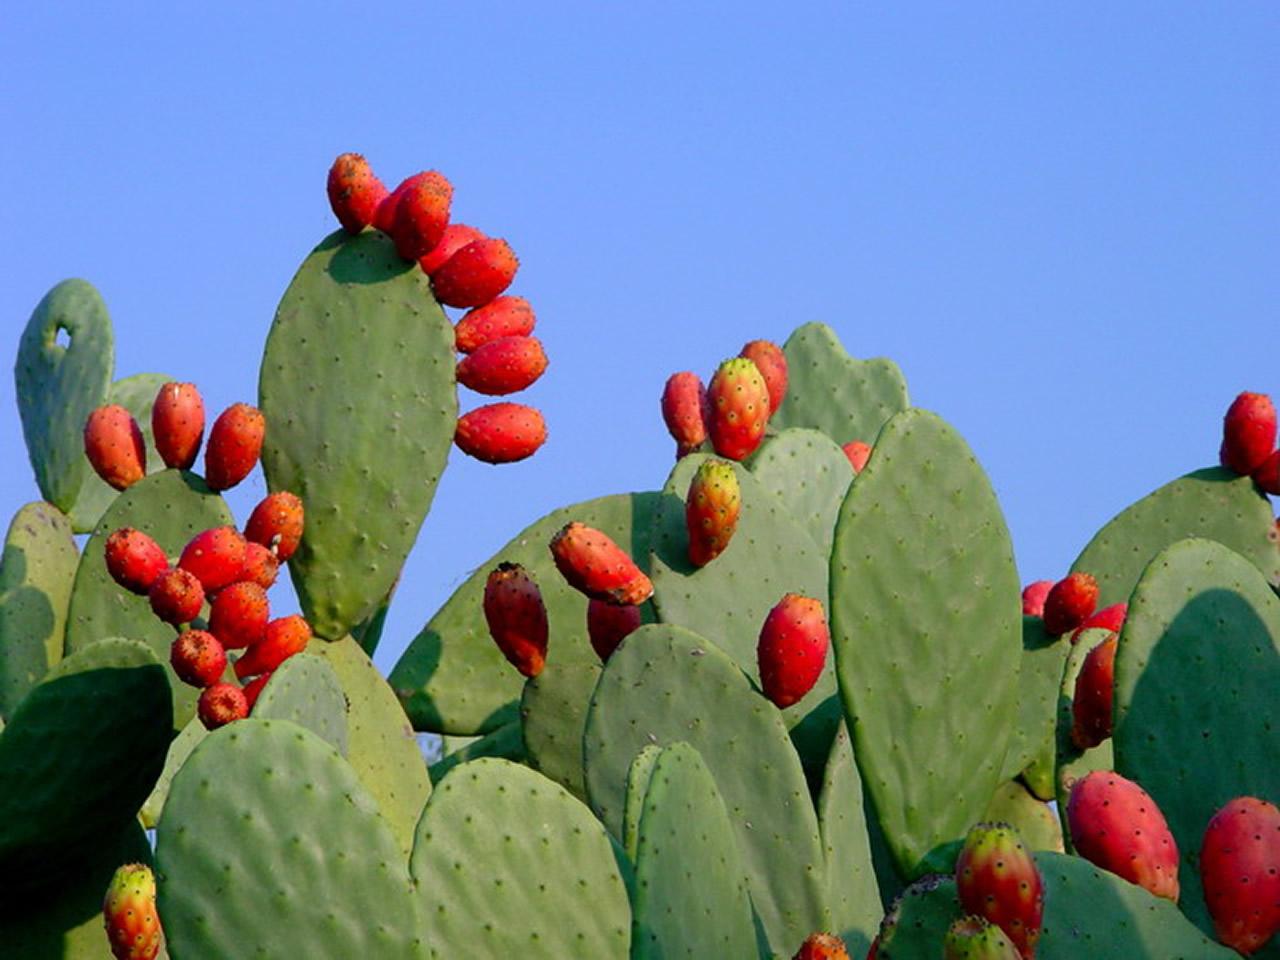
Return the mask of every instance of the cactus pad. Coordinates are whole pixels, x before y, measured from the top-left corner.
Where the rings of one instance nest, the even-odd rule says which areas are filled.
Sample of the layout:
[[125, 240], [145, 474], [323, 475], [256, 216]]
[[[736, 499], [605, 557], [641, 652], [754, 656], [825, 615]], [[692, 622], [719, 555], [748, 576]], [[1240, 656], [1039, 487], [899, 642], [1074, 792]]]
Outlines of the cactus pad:
[[598, 663], [551, 660], [539, 675], [527, 681], [521, 703], [522, 728], [526, 755], [532, 767], [564, 787], [585, 803], [586, 791], [583, 775], [583, 735], [589, 702], [602, 669]]
[[792, 516], [802, 524], [823, 553], [829, 554], [840, 507], [854, 474], [848, 458], [835, 442], [819, 431], [796, 428], [784, 431], [768, 439], [751, 460], [749, 467], [756, 480], [784, 506]]
[[345, 757], [348, 752], [347, 708], [343, 687], [327, 661], [316, 655], [303, 653], [289, 658], [274, 671], [259, 695], [251, 713], [255, 718], [289, 720], [309, 730], [330, 744]]
[[996, 790], [981, 820], [1008, 823], [1013, 826], [1028, 849], [1063, 852], [1063, 832], [1056, 813], [1049, 804], [1037, 798], [1019, 781], [1008, 781]]
[[650, 744], [639, 751], [633, 759], [627, 775], [622, 838], [622, 845], [629, 858], [634, 862], [638, 843], [640, 822], [643, 811], [645, 798], [656, 761], [664, 748], [656, 744]]
[[1065, 662], [1071, 646], [1069, 640], [1051, 637], [1045, 632], [1042, 618], [1024, 616], [1022, 622], [1022, 648], [1018, 684], [1018, 713], [1011, 734], [1002, 774], [1007, 780], [1015, 777], [1038, 759], [1052, 755], [1057, 719], [1058, 696]]
[[146, 829], [154, 829], [159, 821], [174, 777], [198, 744], [207, 736], [208, 731], [199, 717], [193, 717], [170, 743], [163, 768], [150, 794], [139, 812], [139, 820]]
[[443, 756], [428, 768], [429, 778], [434, 788], [448, 773], [458, 766], [472, 760], [482, 758], [496, 758], [522, 762], [526, 759], [521, 724], [517, 719], [481, 737], [467, 738], [455, 738], [447, 736], [443, 738], [447, 748], [450, 740], [463, 740], [468, 742], [446, 750]]

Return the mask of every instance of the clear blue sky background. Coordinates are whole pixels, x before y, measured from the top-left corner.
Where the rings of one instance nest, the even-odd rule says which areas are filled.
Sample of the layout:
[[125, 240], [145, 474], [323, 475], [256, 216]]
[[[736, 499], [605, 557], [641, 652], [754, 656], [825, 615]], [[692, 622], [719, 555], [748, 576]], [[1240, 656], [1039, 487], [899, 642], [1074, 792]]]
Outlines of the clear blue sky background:
[[[988, 469], [1007, 513], [1024, 579], [1059, 576], [1097, 527], [1163, 481], [1216, 460], [1221, 414], [1239, 390], [1280, 390], [1273, 333], [1280, 304], [1280, 8], [1268, 3], [1025, 4], [579, 4], [223, 4], [5, 4], [0, 14], [0, 124], [7, 150], [0, 224], [0, 317], [10, 358], [31, 308], [57, 280], [82, 275], [101, 289], [116, 321], [117, 377], [152, 370], [199, 383], [212, 411], [255, 397], [259, 360], [273, 311], [298, 262], [333, 226], [323, 188], [329, 161], [343, 150], [364, 151], [388, 182], [433, 166], [455, 182], [455, 217], [510, 240], [524, 262], [514, 290], [534, 302], [552, 366], [528, 397], [546, 411], [552, 437], [538, 457], [517, 466], [489, 468], [455, 453], [406, 572], [377, 661], [384, 671], [456, 584], [525, 524], [559, 505], [599, 494], [660, 486], [673, 459], [657, 406], [664, 378], [681, 368], [708, 374], [750, 338], [778, 339], [809, 319], [829, 322], [856, 356], [893, 356], [907, 375], [913, 401], [954, 422]], [[0, 379], [0, 512], [7, 516], [36, 496], [8, 375]], [[258, 474], [229, 498], [242, 520], [265, 490]]]

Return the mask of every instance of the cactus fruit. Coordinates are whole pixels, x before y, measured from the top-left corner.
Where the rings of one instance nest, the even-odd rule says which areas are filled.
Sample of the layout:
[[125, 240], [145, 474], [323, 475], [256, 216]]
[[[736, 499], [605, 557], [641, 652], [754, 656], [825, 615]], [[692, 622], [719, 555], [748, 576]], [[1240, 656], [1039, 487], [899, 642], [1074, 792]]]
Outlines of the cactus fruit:
[[144, 596], [148, 594], [153, 583], [168, 567], [168, 561], [163, 550], [156, 541], [146, 534], [133, 528], [125, 527], [115, 531], [108, 537], [104, 549], [105, 562], [109, 573], [118, 584], [131, 592]]
[[192, 686], [206, 688], [218, 682], [226, 669], [227, 659], [224, 646], [214, 634], [203, 630], [191, 629], [180, 633], [171, 645], [170, 662], [179, 679]]
[[1280, 450], [1275, 450], [1270, 453], [1260, 466], [1255, 469], [1251, 475], [1253, 480], [1263, 492], [1273, 496], [1280, 495]]
[[1029, 583], [1023, 590], [1021, 595], [1022, 601], [1022, 611], [1025, 616], [1043, 617], [1045, 603], [1048, 595], [1054, 585], [1054, 581], [1044, 580]]
[[498, 464], [517, 462], [533, 455], [544, 443], [547, 435], [545, 423], [541, 413], [536, 409], [525, 405], [508, 402], [500, 402], [479, 407], [465, 414], [458, 420], [455, 433], [455, 444], [466, 454], [487, 463]]
[[476, 228], [464, 224], [450, 223], [445, 229], [439, 241], [429, 251], [418, 258], [420, 268], [429, 276], [460, 249], [470, 243], [484, 238], [484, 234]]
[[665, 384], [661, 402], [662, 415], [670, 433], [677, 443], [677, 458], [683, 457], [703, 444], [707, 438], [707, 421], [709, 414], [707, 392], [699, 377], [690, 371], [683, 371], [672, 375]]
[[246, 403], [236, 403], [221, 413], [211, 428], [205, 451], [205, 479], [211, 490], [220, 491], [233, 487], [247, 477], [259, 459], [265, 432], [265, 419], [258, 409]]
[[1097, 746], [1112, 735], [1114, 681], [1114, 667], [1118, 641], [1114, 633], [1092, 649], [1086, 657], [1077, 678], [1072, 703], [1072, 741], [1081, 751]]
[[825, 933], [814, 933], [808, 937], [794, 956], [792, 960], [850, 960], [845, 944], [839, 937]]
[[1269, 395], [1243, 392], [1234, 400], [1224, 417], [1220, 461], [1223, 466], [1241, 475], [1249, 475], [1262, 466], [1276, 448], [1277, 428], [1277, 413]]
[[456, 375], [459, 383], [475, 392], [492, 396], [508, 395], [527, 388], [540, 378], [549, 363], [540, 341], [536, 337], [522, 336], [509, 336], [488, 342], [464, 358], [457, 366]]
[[102, 909], [105, 929], [113, 956], [119, 960], [155, 960], [160, 951], [163, 935], [159, 916], [156, 907], [156, 882], [151, 869], [143, 863], [132, 863], [121, 866], [116, 870], [105, 895]]
[[448, 179], [436, 171], [424, 171], [412, 177], [398, 188], [400, 196], [395, 206], [390, 233], [401, 259], [416, 261], [430, 252], [440, 241], [448, 224], [453, 188]]
[[652, 583], [629, 556], [606, 534], [579, 522], [571, 522], [554, 535], [549, 545], [556, 565], [569, 585], [591, 598], [622, 605], [637, 605], [648, 599], [653, 593]]
[[274, 671], [259, 675], [245, 684], [242, 691], [245, 698], [248, 710], [252, 711], [255, 704], [262, 690], [273, 675]]
[[301, 615], [294, 614], [271, 621], [267, 624], [263, 638], [254, 643], [234, 665], [235, 675], [240, 679], [273, 671], [288, 658], [302, 651], [313, 636], [310, 625]]
[[1067, 813], [1070, 833], [1076, 852], [1096, 865], [1146, 889], [1153, 894], [1176, 902], [1179, 894], [1178, 849], [1164, 816], [1152, 798], [1137, 784], [1112, 771], [1093, 771], [1072, 784]]
[[240, 576], [241, 580], [255, 583], [265, 590], [270, 588], [277, 580], [280, 561], [270, 549], [251, 540], [246, 543], [244, 566]]
[[209, 630], [227, 649], [237, 649], [251, 646], [264, 638], [269, 618], [269, 604], [265, 589], [256, 583], [242, 581], [234, 583], [219, 591], [212, 601], [209, 622]]
[[455, 324], [455, 347], [460, 353], [471, 354], [486, 344], [505, 337], [530, 335], [536, 324], [535, 314], [527, 300], [517, 296], [502, 296], [469, 311]]
[[1018, 948], [1000, 928], [979, 916], [971, 915], [954, 921], [948, 929], [943, 941], [943, 960], [1017, 960], [1032, 954], [1020, 954]]
[[226, 526], [205, 530], [195, 536], [183, 549], [178, 566], [192, 574], [199, 580], [204, 591], [211, 594], [239, 580], [245, 564], [245, 539], [234, 527]]
[[196, 711], [206, 729], [213, 730], [236, 720], [242, 719], [248, 715], [248, 703], [242, 690], [234, 684], [226, 682], [218, 682], [204, 689], [199, 698]]
[[435, 270], [431, 277], [432, 287], [438, 302], [453, 307], [477, 307], [488, 303], [503, 293], [511, 285], [520, 264], [508, 243], [504, 239], [486, 237], [464, 246]]
[[390, 237], [392, 235], [397, 207], [404, 193], [409, 189], [420, 174], [415, 174], [402, 181], [379, 203], [374, 212], [372, 223], [374, 227]]
[[822, 673], [829, 645], [829, 632], [821, 601], [789, 592], [769, 613], [760, 632], [758, 647], [759, 672], [764, 695], [781, 709], [800, 701], [815, 684]]
[[855, 474], [860, 473], [869, 459], [873, 448], [864, 442], [855, 440], [842, 445], [842, 449], [853, 468]]
[[508, 661], [523, 675], [530, 678], [538, 676], [544, 667], [548, 644], [549, 626], [547, 611], [537, 584], [524, 567], [518, 564], [503, 562], [489, 574], [484, 591], [483, 610], [490, 635]]
[[279, 562], [287, 562], [296, 550], [302, 538], [305, 522], [305, 512], [301, 499], [289, 491], [279, 491], [269, 495], [256, 505], [245, 527], [245, 538], [272, 551]]
[[367, 160], [359, 153], [344, 153], [336, 158], [329, 171], [327, 181], [327, 193], [332, 210], [344, 229], [351, 234], [358, 234], [373, 221], [375, 213], [388, 194], [387, 188], [375, 174]]
[[955, 873], [958, 897], [964, 910], [996, 925], [1011, 941], [1025, 960], [1033, 959], [1040, 935], [1044, 908], [1044, 884], [1036, 863], [1014, 828], [1006, 823], [979, 823], [969, 831], [957, 860]]
[[1245, 956], [1258, 952], [1280, 929], [1280, 808], [1256, 797], [1239, 797], [1230, 801], [1213, 815], [1204, 833], [1199, 859], [1199, 869], [1207, 905], [1219, 940]]
[[703, 567], [720, 555], [729, 545], [736, 529], [741, 509], [741, 495], [739, 482], [732, 466], [724, 461], [708, 459], [699, 466], [690, 484], [686, 498], [685, 512], [689, 541], [688, 554], [690, 562], [697, 567]]
[[769, 395], [764, 379], [753, 362], [745, 358], [734, 358], [721, 363], [708, 388], [708, 401], [709, 409], [708, 432], [716, 454], [739, 462], [756, 450], [762, 440], [770, 414]]
[[781, 348], [771, 341], [765, 340], [754, 340], [745, 344], [740, 352], [739, 356], [750, 360], [755, 364], [766, 384], [770, 402], [770, 416], [778, 410], [786, 395], [788, 380], [787, 360]]
[[96, 473], [109, 485], [118, 490], [123, 490], [144, 477], [146, 473], [146, 454], [144, 438], [139, 425], [128, 410], [116, 403], [94, 409], [86, 421], [84, 429], [84, 442], [85, 454]]
[[602, 661], [606, 661], [625, 637], [638, 628], [642, 622], [640, 607], [632, 605], [619, 605], [595, 599], [589, 599], [587, 610], [587, 628], [589, 640], [593, 649]]
[[1054, 584], [1046, 597], [1043, 614], [1045, 631], [1051, 636], [1056, 637], [1076, 629], [1086, 621], [1095, 610], [1099, 594], [1099, 588], [1093, 576], [1077, 572], [1070, 575]]
[[1122, 602], [1107, 607], [1092, 614], [1072, 633], [1071, 642], [1074, 646], [1085, 630], [1097, 628], [1117, 633], [1121, 630], [1127, 615], [1127, 603]]
[[175, 626], [189, 623], [199, 615], [204, 603], [204, 591], [198, 578], [186, 570], [179, 567], [168, 569], [156, 578], [148, 593], [151, 609], [160, 619]]
[[189, 469], [194, 463], [203, 438], [205, 419], [205, 413], [202, 398], [194, 384], [170, 382], [163, 385], [157, 394], [152, 407], [151, 419], [153, 440], [157, 451], [168, 468]]

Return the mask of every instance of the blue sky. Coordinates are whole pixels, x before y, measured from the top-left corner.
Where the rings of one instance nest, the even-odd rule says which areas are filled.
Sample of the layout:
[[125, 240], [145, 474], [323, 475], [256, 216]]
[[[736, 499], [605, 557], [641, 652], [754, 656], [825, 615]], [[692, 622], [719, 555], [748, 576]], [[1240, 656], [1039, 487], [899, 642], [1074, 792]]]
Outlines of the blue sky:
[[[533, 302], [552, 366], [526, 397], [546, 411], [551, 440], [532, 461], [499, 469], [455, 453], [407, 569], [377, 662], [385, 669], [450, 590], [521, 527], [556, 506], [599, 494], [661, 486], [673, 456], [657, 407], [666, 375], [689, 368], [705, 376], [750, 338], [778, 339], [809, 319], [829, 322], [855, 356], [892, 356], [905, 370], [914, 403], [944, 415], [966, 436], [993, 479], [1012, 529], [1023, 579], [1060, 576], [1092, 533], [1123, 506], [1176, 475], [1215, 462], [1222, 414], [1239, 390], [1278, 390], [1271, 334], [1280, 304], [1280, 59], [1280, 9], [1273, 4], [789, 4], [240, 4], [196, 11], [155, 4], [6, 4], [0, 14], [0, 115], [8, 163], [0, 221], [0, 314], [11, 360], [30, 309], [63, 277], [85, 276], [102, 290], [116, 324], [117, 376], [153, 370], [198, 383], [212, 411], [256, 396], [258, 365], [273, 310], [299, 261], [334, 226], [323, 189], [328, 163], [346, 149], [364, 152], [387, 181], [436, 167], [455, 182], [454, 217], [509, 239], [523, 261], [515, 289]], [[0, 381], [0, 513], [36, 498], [8, 375]], [[258, 473], [229, 498], [241, 520], [265, 490]]]

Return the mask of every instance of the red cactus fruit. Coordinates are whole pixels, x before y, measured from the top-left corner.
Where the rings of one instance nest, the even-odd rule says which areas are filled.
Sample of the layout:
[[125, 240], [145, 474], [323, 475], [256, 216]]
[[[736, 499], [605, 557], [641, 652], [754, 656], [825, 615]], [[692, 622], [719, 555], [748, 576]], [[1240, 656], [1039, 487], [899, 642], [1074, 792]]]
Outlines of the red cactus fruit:
[[1114, 666], [1118, 638], [1113, 634], [1092, 649], [1086, 657], [1076, 680], [1072, 705], [1073, 723], [1071, 733], [1072, 742], [1081, 750], [1095, 747], [1112, 735]]
[[242, 690], [234, 684], [227, 682], [219, 682], [204, 689], [198, 700], [197, 713], [207, 730], [213, 730], [233, 721], [245, 718], [248, 714], [248, 703]]
[[1199, 860], [1200, 875], [1206, 903], [1219, 940], [1243, 955], [1249, 956], [1261, 949], [1280, 928], [1280, 808], [1261, 799], [1245, 796], [1228, 801], [1210, 820], [1203, 837]]
[[1077, 628], [1094, 612], [1100, 592], [1094, 577], [1086, 573], [1072, 573], [1051, 588], [1045, 600], [1043, 615], [1045, 631], [1051, 636], [1059, 636]]
[[170, 661], [175, 673], [184, 683], [201, 688], [209, 687], [220, 680], [226, 668], [227, 659], [224, 647], [213, 634], [202, 630], [191, 629], [178, 634], [171, 646]]
[[1028, 584], [1022, 592], [1022, 606], [1023, 614], [1027, 616], [1042, 617], [1046, 600], [1049, 593], [1054, 585], [1054, 581], [1046, 580], [1040, 580]]
[[156, 882], [151, 869], [143, 863], [133, 863], [120, 866], [115, 872], [105, 894], [102, 910], [105, 929], [111, 952], [117, 960], [155, 960], [162, 946], [163, 932], [156, 906]]
[[1271, 452], [1251, 474], [1254, 481], [1263, 492], [1273, 496], [1280, 495], [1280, 449]]
[[267, 496], [254, 509], [245, 528], [245, 538], [273, 551], [279, 562], [287, 562], [299, 546], [304, 531], [305, 515], [303, 503], [299, 497], [287, 491], [278, 491]]
[[652, 583], [626, 552], [605, 533], [579, 522], [570, 522], [551, 539], [550, 549], [557, 567], [569, 585], [591, 598], [622, 605], [641, 604], [653, 594]]
[[107, 539], [104, 550], [105, 561], [109, 573], [119, 585], [136, 594], [147, 595], [153, 583], [168, 567], [168, 560], [163, 550], [155, 540], [138, 530], [126, 527], [114, 531]]
[[84, 428], [84, 449], [91, 466], [103, 481], [117, 490], [123, 490], [144, 477], [146, 472], [146, 453], [144, 439], [140, 428], [130, 412], [121, 405], [112, 404], [99, 407], [90, 413]]
[[707, 440], [707, 424], [710, 414], [707, 392], [700, 378], [691, 371], [681, 371], [669, 377], [664, 387], [661, 402], [663, 419], [671, 435], [677, 444], [677, 458], [681, 458], [701, 446]]
[[204, 592], [200, 582], [192, 573], [180, 568], [169, 568], [157, 577], [148, 593], [150, 605], [155, 615], [164, 621], [176, 626], [188, 623], [199, 615], [204, 602]]
[[1222, 444], [1220, 450], [1220, 460], [1223, 466], [1241, 475], [1249, 475], [1262, 466], [1276, 448], [1277, 428], [1277, 413], [1269, 395], [1243, 392], [1235, 398], [1224, 417]]
[[395, 207], [391, 236], [401, 259], [416, 261], [431, 251], [442, 239], [449, 220], [453, 188], [449, 180], [437, 171], [425, 171], [412, 177], [399, 189], [400, 197]]
[[387, 188], [375, 174], [367, 160], [359, 153], [344, 153], [336, 158], [329, 171], [327, 181], [327, 193], [332, 210], [344, 229], [351, 234], [358, 234], [373, 221], [376, 211], [388, 194]]
[[525, 336], [510, 336], [491, 341], [479, 347], [457, 365], [457, 382], [478, 393], [493, 396], [507, 395], [527, 388], [540, 378], [549, 363], [542, 345], [537, 338]]
[[943, 939], [943, 960], [1020, 960], [1033, 954], [1021, 954], [1016, 946], [1001, 928], [976, 915], [972, 915], [955, 920], [951, 925]]
[[245, 539], [234, 527], [226, 526], [205, 530], [195, 536], [183, 549], [178, 566], [198, 578], [205, 592], [213, 593], [235, 582], [240, 578], [245, 562]]
[[793, 960], [849, 960], [849, 955], [843, 940], [836, 936], [821, 932], [811, 934], [801, 946], [798, 952], [794, 955]]
[[205, 479], [211, 490], [220, 491], [233, 487], [247, 477], [258, 461], [265, 434], [265, 417], [256, 407], [243, 403], [236, 403], [224, 411], [214, 422], [205, 451]]
[[697, 567], [705, 566], [721, 554], [728, 546], [736, 530], [741, 508], [741, 496], [739, 482], [732, 466], [724, 461], [709, 459], [701, 464], [695, 473], [688, 490], [685, 507], [686, 523], [689, 538], [688, 555], [690, 562]]
[[462, 224], [451, 223], [445, 229], [438, 243], [418, 259], [420, 267], [429, 276], [462, 247], [470, 243], [484, 238], [484, 234], [476, 228]]
[[517, 462], [533, 455], [545, 442], [547, 435], [545, 422], [539, 410], [525, 405], [508, 402], [500, 402], [479, 407], [466, 413], [458, 420], [455, 433], [455, 443], [464, 453], [486, 463], [497, 464]]
[[490, 634], [504, 656], [523, 675], [531, 678], [539, 675], [545, 664], [549, 632], [547, 612], [537, 583], [520, 564], [503, 562], [488, 575], [483, 598], [483, 610]]
[[753, 362], [745, 358], [734, 358], [721, 364], [708, 387], [709, 418], [707, 429], [716, 454], [733, 460], [742, 460], [756, 449], [762, 441], [771, 410], [767, 385]]
[[504, 239], [486, 237], [464, 246], [434, 271], [431, 277], [432, 286], [437, 300], [442, 304], [453, 307], [474, 307], [489, 303], [504, 292], [511, 285], [520, 264], [508, 243]]
[[872, 452], [872, 446], [861, 441], [855, 440], [843, 445], [842, 449], [850, 463], [855, 474], [860, 473], [868, 461]]
[[760, 634], [757, 651], [761, 685], [765, 696], [781, 709], [800, 701], [815, 685], [823, 670], [829, 645], [829, 633], [822, 604], [819, 600], [788, 592], [766, 617]]
[[958, 897], [964, 910], [996, 925], [1014, 945], [1025, 960], [1034, 957], [1042, 926], [1044, 902], [1043, 880], [1032, 856], [1013, 827], [1006, 823], [979, 823], [970, 830], [957, 860], [955, 873]]
[[243, 689], [243, 693], [246, 699], [248, 710], [252, 711], [262, 690], [273, 675], [273, 671], [259, 675], [244, 685]]
[[488, 303], [468, 311], [455, 325], [455, 348], [462, 353], [473, 353], [485, 344], [504, 337], [530, 335], [535, 327], [536, 319], [534, 312], [527, 300], [519, 296], [499, 296]]
[[746, 343], [738, 356], [751, 360], [755, 364], [766, 384], [770, 402], [770, 417], [780, 407], [786, 394], [788, 382], [788, 369], [785, 355], [780, 347], [768, 340], [756, 340]]
[[1077, 853], [1096, 865], [1146, 889], [1154, 895], [1177, 901], [1179, 891], [1177, 846], [1163, 815], [1154, 801], [1138, 784], [1110, 771], [1094, 771], [1072, 783], [1067, 813], [1071, 839]]
[[278, 578], [279, 560], [271, 550], [257, 542], [249, 541], [246, 543], [245, 564], [240, 576], [240, 580], [256, 583], [265, 590], [270, 588]]
[[392, 234], [397, 206], [401, 198], [419, 174], [415, 174], [402, 181], [378, 204], [374, 212], [372, 223], [374, 227], [389, 236]]
[[602, 661], [606, 661], [625, 637], [639, 628], [642, 622], [642, 614], [639, 606], [631, 605], [618, 605], [595, 599], [589, 599], [587, 610], [587, 628], [589, 640], [593, 649]]
[[1071, 644], [1077, 643], [1082, 633], [1089, 629], [1105, 629], [1112, 632], [1117, 633], [1121, 630], [1127, 615], [1127, 603], [1118, 603], [1098, 611], [1090, 616], [1072, 633]]
[[296, 614], [270, 621], [267, 625], [264, 637], [252, 645], [242, 657], [234, 663], [235, 674], [240, 679], [273, 671], [288, 658], [303, 650], [312, 637], [311, 627], [303, 617]]
[[209, 629], [227, 649], [237, 649], [250, 646], [264, 638], [269, 618], [269, 604], [265, 590], [258, 584], [246, 581], [234, 583], [219, 591], [212, 601], [209, 623]]
[[194, 464], [203, 438], [205, 422], [205, 412], [201, 395], [194, 384], [170, 382], [163, 385], [158, 392], [152, 408], [151, 421], [155, 446], [166, 466], [171, 468], [188, 469]]

